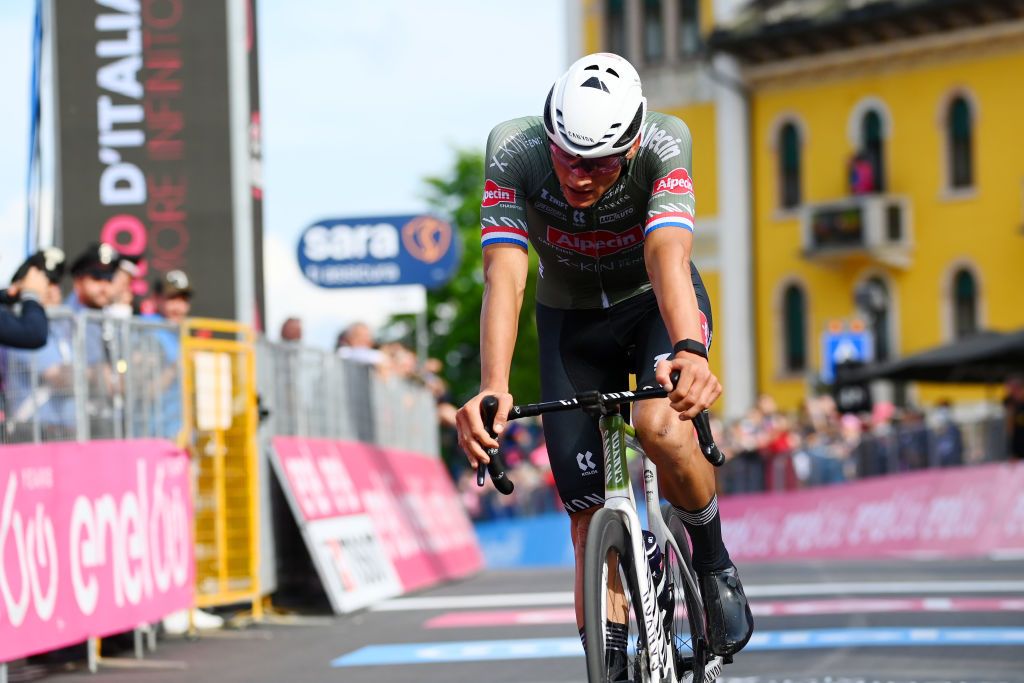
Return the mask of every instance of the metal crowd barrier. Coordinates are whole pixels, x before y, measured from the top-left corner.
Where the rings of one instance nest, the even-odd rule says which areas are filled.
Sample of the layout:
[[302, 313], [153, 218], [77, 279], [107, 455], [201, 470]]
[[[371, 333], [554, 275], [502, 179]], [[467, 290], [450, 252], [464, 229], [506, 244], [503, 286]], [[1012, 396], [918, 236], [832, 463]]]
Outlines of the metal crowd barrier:
[[158, 437], [176, 439], [181, 427], [181, 368], [178, 350], [179, 327], [170, 323], [133, 318], [121, 319], [90, 312], [74, 314], [66, 309], [51, 309], [48, 313], [50, 329], [47, 344], [41, 349], [29, 351], [5, 348], [0, 354], [3, 383], [3, 421], [2, 438], [5, 443]]
[[342, 358], [328, 351], [308, 348], [292, 343], [274, 343], [263, 340], [257, 344], [257, 373], [261, 406], [267, 411], [265, 428], [269, 434], [356, 440], [381, 446], [440, 456], [440, 447], [436, 403], [429, 390], [415, 381], [396, 376], [380, 376], [373, 366]]

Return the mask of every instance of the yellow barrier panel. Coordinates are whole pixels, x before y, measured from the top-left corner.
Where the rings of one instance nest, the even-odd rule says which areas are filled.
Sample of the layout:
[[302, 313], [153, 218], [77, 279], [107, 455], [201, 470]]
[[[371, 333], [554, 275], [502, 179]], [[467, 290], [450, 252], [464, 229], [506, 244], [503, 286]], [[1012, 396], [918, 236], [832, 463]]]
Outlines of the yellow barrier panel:
[[196, 582], [196, 604], [199, 608], [250, 602], [253, 618], [262, 618], [259, 578], [259, 550], [257, 410], [254, 334], [248, 326], [230, 320], [188, 319], [182, 329], [184, 420], [183, 439], [192, 456], [194, 479]]

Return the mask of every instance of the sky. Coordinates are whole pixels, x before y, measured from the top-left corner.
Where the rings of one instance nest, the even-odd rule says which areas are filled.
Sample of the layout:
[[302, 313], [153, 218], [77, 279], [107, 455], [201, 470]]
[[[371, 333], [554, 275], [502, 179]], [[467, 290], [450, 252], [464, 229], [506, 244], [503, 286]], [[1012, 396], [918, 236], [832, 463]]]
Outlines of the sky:
[[[304, 229], [320, 219], [411, 214], [427, 210], [423, 177], [445, 174], [452, 166], [455, 148], [483, 149], [490, 128], [507, 118], [539, 113], [549, 86], [569, 64], [565, 0], [519, 0], [515, 5], [474, 0], [339, 2], [335, 0], [258, 0], [263, 141], [266, 319], [267, 336], [275, 340], [282, 321], [293, 314], [303, 319], [306, 340], [314, 346], [331, 347], [339, 330], [358, 319], [375, 326], [385, 322], [392, 304], [410, 293], [384, 289], [327, 290], [308, 283], [297, 268], [297, 240]], [[0, 5], [0, 42], [5, 60], [0, 73], [0, 92], [10, 94], [0, 112], [0, 282], [4, 283], [23, 258], [32, 0], [4, 0]]]

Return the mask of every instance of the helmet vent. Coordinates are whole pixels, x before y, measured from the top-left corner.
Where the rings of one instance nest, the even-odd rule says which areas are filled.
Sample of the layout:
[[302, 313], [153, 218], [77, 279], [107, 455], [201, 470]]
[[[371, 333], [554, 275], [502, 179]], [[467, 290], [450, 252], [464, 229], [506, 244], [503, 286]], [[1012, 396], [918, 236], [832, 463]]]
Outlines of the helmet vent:
[[608, 73], [618, 78], [619, 74], [614, 70], [610, 68], [606, 68], [606, 73]]
[[636, 112], [635, 116], [627, 129], [615, 144], [614, 147], [619, 147], [628, 143], [631, 142], [636, 135], [642, 123], [642, 118], [644, 110], [644, 106], [642, 102]]
[[610, 93], [607, 87], [598, 77], [594, 76], [584, 82], [580, 87], [586, 87], [598, 89], [603, 91], [606, 93]]
[[595, 64], [592, 64], [584, 68], [584, 70], [600, 70], [599, 66]]

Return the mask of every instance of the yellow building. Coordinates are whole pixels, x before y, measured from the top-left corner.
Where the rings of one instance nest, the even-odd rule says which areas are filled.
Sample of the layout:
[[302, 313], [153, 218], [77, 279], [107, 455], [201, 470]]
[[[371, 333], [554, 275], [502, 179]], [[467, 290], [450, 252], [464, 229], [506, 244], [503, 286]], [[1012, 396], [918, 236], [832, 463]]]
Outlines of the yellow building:
[[[1024, 327], [1024, 308], [1018, 294], [1024, 281], [1024, 130], [1024, 8], [1022, 4], [983, 0], [832, 0], [733, 2], [680, 2], [649, 0], [583, 1], [583, 52], [613, 47], [617, 12], [624, 16], [627, 54], [638, 64], [653, 108], [679, 115], [690, 125], [695, 141], [694, 175], [698, 200], [698, 237], [709, 218], [711, 239], [694, 253], [699, 266], [710, 250], [717, 339], [725, 347], [724, 382], [728, 392], [741, 389], [726, 411], [735, 416], [752, 391], [772, 393], [783, 407], [793, 408], [818, 384], [823, 364], [822, 335], [832, 326], [867, 324], [874, 341], [876, 358], [895, 358], [984, 329], [1006, 330]], [[696, 7], [701, 47], [686, 55], [679, 38], [687, 29], [668, 30], [684, 7]], [[927, 404], [946, 396], [970, 401], [986, 396], [978, 389], [919, 386], [909, 399]], [[754, 358], [744, 358], [740, 342], [753, 348]], [[728, 342], [738, 328], [745, 338]]]

